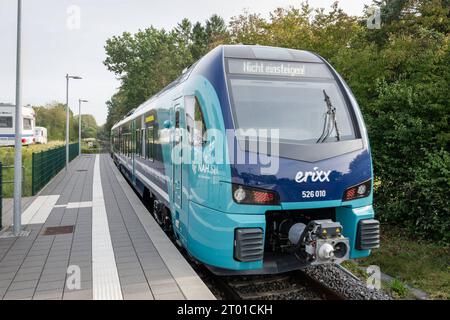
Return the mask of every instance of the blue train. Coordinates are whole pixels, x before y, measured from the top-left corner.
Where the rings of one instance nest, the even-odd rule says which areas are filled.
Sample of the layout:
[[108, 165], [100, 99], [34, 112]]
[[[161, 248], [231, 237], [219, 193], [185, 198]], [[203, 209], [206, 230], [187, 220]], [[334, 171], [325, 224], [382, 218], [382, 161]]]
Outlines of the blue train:
[[357, 103], [350, 89], [335, 69], [321, 57], [311, 52], [263, 46], [228, 45], [217, 47], [184, 72], [180, 77], [155, 96], [128, 114], [111, 129], [112, 156], [115, 163], [151, 208], [156, 220], [165, 231], [172, 232], [178, 244], [186, 249], [190, 256], [220, 275], [280, 273], [318, 264], [339, 263], [345, 260], [368, 256], [373, 248], [379, 248], [379, 222], [374, 219], [373, 200], [373, 177], [370, 147], [364, 122]]

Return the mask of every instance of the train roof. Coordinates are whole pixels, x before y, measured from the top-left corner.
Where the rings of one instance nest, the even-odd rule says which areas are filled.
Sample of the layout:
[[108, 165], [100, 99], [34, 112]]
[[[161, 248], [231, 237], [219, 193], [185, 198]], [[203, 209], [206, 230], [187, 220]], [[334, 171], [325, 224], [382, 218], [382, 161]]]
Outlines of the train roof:
[[324, 62], [315, 54], [308, 51], [266, 46], [254, 45], [223, 45], [224, 58], [229, 58], [251, 59], [266, 60], [275, 60], [284, 61], [301, 62], [320, 63]]
[[[224, 58], [248, 59], [265, 60], [272, 60], [296, 62], [317, 63], [324, 63], [318, 55], [308, 51], [285, 48], [256, 45], [240, 45], [221, 45], [210, 51], [207, 55], [217, 50], [221, 50]], [[188, 69], [184, 71], [182, 75], [164, 88], [158, 93], [142, 104], [129, 112], [111, 128], [113, 129], [127, 122], [136, 115], [140, 115], [146, 107], [152, 103], [152, 102], [166, 93], [188, 78], [192, 71], [195, 69], [196, 65], [200, 64], [203, 58], [198, 61]]]

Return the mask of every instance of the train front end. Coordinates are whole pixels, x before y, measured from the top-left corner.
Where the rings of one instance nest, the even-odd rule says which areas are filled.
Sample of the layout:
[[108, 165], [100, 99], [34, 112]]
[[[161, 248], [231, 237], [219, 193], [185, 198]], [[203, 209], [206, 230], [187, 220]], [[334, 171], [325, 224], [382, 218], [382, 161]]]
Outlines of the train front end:
[[[357, 103], [348, 86], [332, 67], [320, 57], [310, 52], [257, 46], [225, 46], [223, 50], [224, 83], [220, 84], [218, 78], [209, 78], [219, 95], [225, 130], [234, 132], [226, 140], [230, 172], [228, 177], [221, 177], [210, 197], [216, 197], [213, 202], [219, 203], [214, 213], [206, 209], [200, 214], [198, 208], [190, 218], [192, 234], [191, 249], [217, 274], [256, 274], [279, 273], [319, 264], [340, 263], [346, 260], [368, 256], [372, 249], [379, 247], [379, 222], [374, 219], [373, 200], [373, 178], [370, 148], [364, 122]], [[201, 243], [194, 238], [203, 231], [206, 235]]]

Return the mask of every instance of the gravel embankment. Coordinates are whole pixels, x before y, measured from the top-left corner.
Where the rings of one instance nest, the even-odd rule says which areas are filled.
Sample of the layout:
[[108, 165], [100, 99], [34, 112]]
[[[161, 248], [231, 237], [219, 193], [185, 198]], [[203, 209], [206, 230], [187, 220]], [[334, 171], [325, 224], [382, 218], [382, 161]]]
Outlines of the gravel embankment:
[[392, 300], [392, 297], [380, 290], [372, 289], [367, 288], [366, 283], [356, 279], [337, 267], [332, 265], [321, 265], [319, 266], [313, 266], [309, 267], [304, 270], [308, 275], [316, 279], [335, 291], [343, 295], [348, 299], [353, 300]]

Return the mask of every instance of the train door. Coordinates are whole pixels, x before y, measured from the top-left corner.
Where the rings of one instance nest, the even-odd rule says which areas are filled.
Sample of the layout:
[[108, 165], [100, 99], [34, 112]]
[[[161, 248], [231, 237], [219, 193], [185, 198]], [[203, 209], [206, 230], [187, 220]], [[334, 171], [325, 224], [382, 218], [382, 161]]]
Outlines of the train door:
[[183, 133], [186, 127], [184, 108], [181, 99], [174, 101], [174, 108], [173, 119], [174, 127], [172, 139], [173, 143], [172, 153], [173, 179], [173, 185], [174, 225], [181, 238], [181, 240], [185, 245], [186, 233], [188, 230], [186, 194], [184, 196], [184, 190], [188, 190], [182, 186], [187, 180], [183, 173], [183, 161], [182, 163], [183, 153], [184, 137]]

